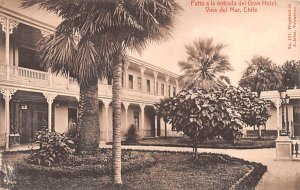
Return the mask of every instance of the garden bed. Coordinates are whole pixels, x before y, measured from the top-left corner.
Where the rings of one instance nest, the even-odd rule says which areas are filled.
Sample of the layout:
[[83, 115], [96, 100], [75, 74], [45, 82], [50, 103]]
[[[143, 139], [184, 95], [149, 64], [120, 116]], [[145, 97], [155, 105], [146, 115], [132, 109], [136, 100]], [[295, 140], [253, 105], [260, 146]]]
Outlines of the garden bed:
[[[95, 177], [105, 175], [110, 175], [112, 166], [111, 167], [112, 161], [111, 159], [112, 155], [112, 151], [109, 149], [100, 149], [99, 151], [93, 154], [83, 154], [69, 157], [59, 164], [49, 167], [28, 163], [28, 159], [17, 164], [18, 174], [42, 175], [46, 174], [49, 176], [58, 178], [59, 177], [67, 177], [71, 178], [81, 176], [93, 176]], [[155, 161], [152, 156], [148, 153], [143, 153], [136, 151], [122, 151], [122, 170], [124, 173], [127, 172], [137, 170], [154, 165]]]
[[[123, 150], [123, 161], [122, 165], [123, 169], [123, 184], [122, 189], [141, 189], [145, 190], [149, 189], [204, 189], [209, 190], [234, 188], [235, 189], [253, 189], [256, 185], [263, 174], [266, 170], [266, 167], [260, 164], [250, 162], [224, 155], [219, 154], [201, 153], [198, 160], [193, 159], [191, 153], [164, 152]], [[102, 158], [98, 159], [90, 158], [92, 159], [83, 158], [79, 158], [71, 164], [68, 160], [64, 163], [66, 166], [47, 167], [35, 166], [24, 164], [18, 169], [17, 180], [17, 189], [111, 189], [111, 175], [110, 164], [103, 164], [112, 162], [102, 154]], [[124, 155], [132, 155], [128, 157], [124, 159]], [[83, 172], [84, 167], [89, 172]], [[101, 167], [95, 167], [95, 165], [102, 165]], [[104, 170], [105, 167], [109, 169]], [[55, 173], [53, 169], [56, 168]]]
[[[273, 139], [242, 139], [234, 144], [232, 144], [220, 138], [221, 139], [215, 138], [217, 139], [208, 140], [198, 145], [198, 147], [203, 148], [209, 148], [230, 149], [248, 149], [267, 148], [275, 148], [275, 140]], [[128, 144], [125, 142], [123, 142], [123, 145], [133, 145], [152, 146], [159, 146], [180, 147], [192, 147], [192, 141], [190, 138], [184, 137], [168, 137], [166, 138], [162, 137], [158, 137], [156, 138], [150, 138], [144, 139], [135, 144]]]

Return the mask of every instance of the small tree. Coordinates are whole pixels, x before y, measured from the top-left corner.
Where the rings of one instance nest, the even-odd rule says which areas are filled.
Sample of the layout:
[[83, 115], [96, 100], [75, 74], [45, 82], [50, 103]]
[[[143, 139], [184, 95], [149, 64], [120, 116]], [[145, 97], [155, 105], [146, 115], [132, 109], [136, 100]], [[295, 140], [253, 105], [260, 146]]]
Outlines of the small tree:
[[[199, 142], [203, 142], [207, 139], [211, 139], [219, 135], [223, 136], [226, 134], [231, 133], [231, 138], [238, 138], [241, 133], [242, 124], [240, 120], [240, 116], [237, 111], [231, 108], [231, 103], [226, 98], [222, 97], [222, 91], [214, 90], [207, 91], [197, 88], [186, 90], [180, 92], [174, 97], [169, 99], [165, 101], [164, 107], [168, 116], [169, 123], [173, 124], [173, 128], [178, 131], [182, 131], [194, 141], [193, 146], [194, 154], [197, 159], [197, 147]], [[223, 138], [227, 140], [231, 140], [233, 139], [227, 138]]]
[[292, 89], [296, 87], [296, 88], [300, 88], [300, 60], [298, 61], [293, 60], [291, 61], [286, 61], [282, 67], [281, 66], [282, 74], [282, 81], [284, 88], [288, 89]]
[[261, 137], [261, 133], [260, 126], [265, 125], [269, 117], [271, 116], [268, 110], [268, 102], [262, 99], [259, 99], [257, 94], [253, 93], [250, 89], [246, 88], [241, 88], [229, 87], [225, 89], [224, 90], [224, 97], [230, 101], [232, 106], [241, 116], [241, 118], [242, 122], [249, 126], [253, 126], [253, 127], [255, 131], [255, 125], [258, 129], [259, 133], [259, 138]]
[[170, 98], [164, 98], [166, 99], [161, 99], [159, 103], [154, 104], [154, 105], [156, 109], [156, 114], [159, 118], [163, 118], [165, 125], [165, 139], [167, 136], [167, 124], [169, 120], [169, 117], [168, 117], [170, 114], [170, 110], [168, 110], [168, 105], [167, 105], [169, 102]]

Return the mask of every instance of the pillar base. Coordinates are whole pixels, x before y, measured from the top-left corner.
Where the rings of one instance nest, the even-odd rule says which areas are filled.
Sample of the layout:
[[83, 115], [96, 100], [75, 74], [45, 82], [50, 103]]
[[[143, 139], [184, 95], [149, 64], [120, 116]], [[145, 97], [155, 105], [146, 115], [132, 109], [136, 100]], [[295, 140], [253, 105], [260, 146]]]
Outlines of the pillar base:
[[287, 136], [278, 136], [276, 140], [276, 160], [291, 160], [292, 158], [292, 143], [291, 139]]

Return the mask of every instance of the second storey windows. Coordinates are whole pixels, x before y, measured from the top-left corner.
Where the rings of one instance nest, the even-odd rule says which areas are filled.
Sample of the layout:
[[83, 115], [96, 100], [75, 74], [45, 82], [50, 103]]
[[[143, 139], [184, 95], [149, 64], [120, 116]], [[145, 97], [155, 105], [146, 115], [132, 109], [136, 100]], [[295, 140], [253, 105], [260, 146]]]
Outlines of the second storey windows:
[[133, 75], [129, 75], [128, 78], [129, 82], [128, 80], [128, 85], [129, 89], [133, 89]]
[[146, 81], [147, 85], [147, 92], [150, 93], [150, 80], [148, 80]]

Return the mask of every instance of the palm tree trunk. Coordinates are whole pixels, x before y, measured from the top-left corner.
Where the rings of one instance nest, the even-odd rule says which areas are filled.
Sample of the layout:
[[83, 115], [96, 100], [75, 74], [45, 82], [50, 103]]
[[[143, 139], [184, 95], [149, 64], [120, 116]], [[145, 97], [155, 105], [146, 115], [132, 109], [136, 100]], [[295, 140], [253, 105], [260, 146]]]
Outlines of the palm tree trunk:
[[99, 127], [100, 126], [99, 121], [99, 115], [98, 92], [98, 80], [96, 79], [95, 81], [91, 81], [90, 84], [84, 85], [80, 85], [80, 90], [79, 111], [78, 133], [79, 137], [78, 139], [79, 141], [79, 150], [82, 151], [96, 151], [99, 147], [100, 132]]
[[112, 100], [113, 104], [113, 184], [116, 189], [117, 189], [121, 186], [122, 182], [121, 175], [121, 103], [122, 85], [121, 87], [122, 79], [122, 65], [120, 60], [122, 55], [118, 55], [114, 61], [113, 72], [113, 86], [112, 88], [113, 92], [113, 96]]

